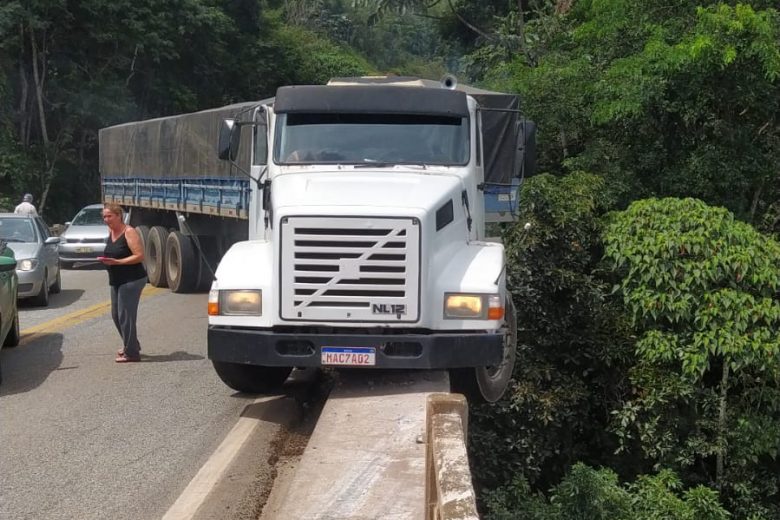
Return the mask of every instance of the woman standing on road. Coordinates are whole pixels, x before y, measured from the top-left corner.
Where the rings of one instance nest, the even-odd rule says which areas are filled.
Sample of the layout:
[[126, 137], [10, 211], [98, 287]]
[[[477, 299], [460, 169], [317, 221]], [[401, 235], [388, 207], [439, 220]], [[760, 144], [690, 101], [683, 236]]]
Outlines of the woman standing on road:
[[141, 293], [147, 281], [147, 274], [143, 265], [144, 255], [142, 243], [137, 231], [124, 223], [122, 208], [116, 204], [105, 204], [101, 214], [110, 232], [104, 255], [98, 259], [107, 266], [111, 296], [112, 317], [125, 346], [117, 352], [116, 363], [140, 362], [140, 345], [137, 338], [136, 318]]

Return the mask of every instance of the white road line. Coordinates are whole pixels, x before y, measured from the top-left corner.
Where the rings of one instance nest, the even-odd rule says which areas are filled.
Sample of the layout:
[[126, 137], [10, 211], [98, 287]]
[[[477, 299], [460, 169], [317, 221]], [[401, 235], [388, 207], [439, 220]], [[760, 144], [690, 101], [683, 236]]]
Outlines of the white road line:
[[[175, 502], [162, 518], [162, 520], [182, 520], [192, 518], [213, 488], [217, 484], [244, 444], [261, 422], [256, 418], [242, 416], [223, 441], [198, 472]], [[256, 399], [248, 406], [281, 398], [277, 396], [271, 396]]]

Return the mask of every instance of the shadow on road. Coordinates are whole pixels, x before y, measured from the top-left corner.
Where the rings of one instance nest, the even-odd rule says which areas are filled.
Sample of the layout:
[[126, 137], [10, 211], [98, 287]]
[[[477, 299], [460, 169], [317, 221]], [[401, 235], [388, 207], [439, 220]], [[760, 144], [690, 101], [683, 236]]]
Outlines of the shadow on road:
[[37, 334], [25, 343], [23, 335], [21, 346], [13, 348], [3, 348], [0, 352], [3, 379], [0, 388], [0, 396], [27, 392], [36, 388], [42, 384], [52, 372], [59, 368], [63, 359], [62, 347], [63, 341], [63, 335], [58, 333]]
[[142, 353], [141, 358], [142, 362], [159, 362], [182, 361], [204, 360], [204, 356], [192, 354], [182, 351], [177, 351], [172, 353], [163, 355], [150, 355]]
[[62, 270], [91, 271], [98, 271], [106, 269], [105, 265], [98, 261], [91, 261], [89, 262], [76, 262], [72, 267]]
[[41, 311], [66, 307], [78, 301], [83, 295], [85, 291], [82, 289], [63, 289], [59, 294], [51, 294], [48, 306], [44, 307], [36, 306], [29, 300], [18, 300], [19, 308], [32, 311], [40, 310]]

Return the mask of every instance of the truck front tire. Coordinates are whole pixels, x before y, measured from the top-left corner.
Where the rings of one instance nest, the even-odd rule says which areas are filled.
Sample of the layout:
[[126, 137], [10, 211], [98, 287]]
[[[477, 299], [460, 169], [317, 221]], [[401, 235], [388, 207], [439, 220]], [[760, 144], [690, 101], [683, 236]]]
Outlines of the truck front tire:
[[278, 391], [292, 371], [292, 367], [269, 367], [212, 361], [216, 373], [225, 384], [236, 391], [253, 394], [259, 394], [272, 393]]
[[451, 370], [451, 375], [453, 391], [463, 393], [470, 402], [492, 403], [497, 401], [502, 397], [512, 378], [516, 358], [517, 338], [517, 326], [516, 311], [510, 295], [508, 296], [505, 307], [506, 313], [504, 329], [504, 341], [502, 359], [499, 365], [490, 367], [479, 367], [467, 369], [457, 369]]

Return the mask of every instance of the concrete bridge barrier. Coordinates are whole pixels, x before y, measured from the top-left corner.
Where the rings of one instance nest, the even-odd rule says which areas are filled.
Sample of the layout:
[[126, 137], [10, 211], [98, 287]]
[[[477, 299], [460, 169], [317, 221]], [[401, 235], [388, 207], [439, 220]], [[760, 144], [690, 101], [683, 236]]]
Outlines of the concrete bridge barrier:
[[428, 395], [426, 411], [426, 481], [425, 485], [426, 507], [426, 520], [478, 520], [475, 495], [472, 484], [466, 446], [468, 426], [468, 409], [465, 397], [459, 394], [437, 393]]

